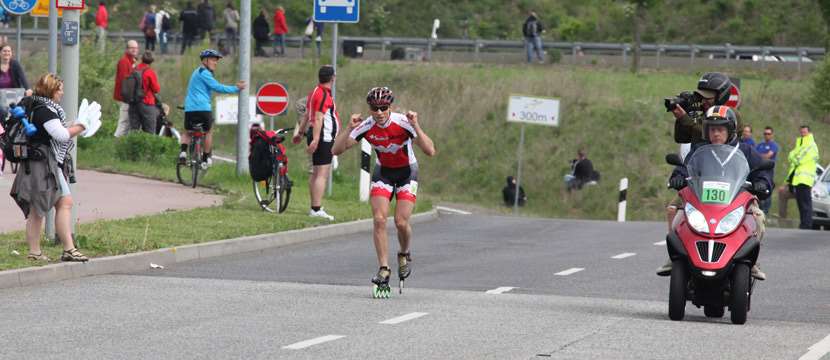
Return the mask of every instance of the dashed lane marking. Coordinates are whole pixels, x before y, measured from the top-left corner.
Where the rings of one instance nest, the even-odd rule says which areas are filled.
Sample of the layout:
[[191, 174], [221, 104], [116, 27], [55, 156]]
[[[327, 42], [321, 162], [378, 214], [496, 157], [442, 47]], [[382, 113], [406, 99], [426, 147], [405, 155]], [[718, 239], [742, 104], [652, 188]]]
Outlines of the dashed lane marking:
[[283, 347], [283, 349], [298, 350], [323, 343], [332, 341], [340, 339], [346, 337], [343, 335], [328, 335], [316, 338], [299, 342], [289, 345]]
[[486, 294], [501, 294], [510, 291], [516, 287], [498, 287], [498, 288], [486, 291]]
[[666, 241], [664, 240], [665, 241], [655, 242], [654, 245], [657, 246], [662, 246], [666, 245]]
[[447, 207], [441, 206], [437, 206], [436, 209], [440, 211], [443, 211], [458, 214], [465, 215], [469, 215], [473, 213], [462, 210]]
[[421, 312], [415, 312], [404, 315], [379, 322], [382, 324], [392, 325], [415, 319], [427, 315], [427, 313]]
[[555, 275], [560, 276], [567, 276], [581, 271], [585, 269], [583, 268], [572, 268], [556, 273], [555, 274]]
[[827, 337], [812, 346], [808, 348], [808, 352], [799, 358], [799, 360], [818, 360], [823, 358], [826, 354], [830, 353], [830, 334]]
[[613, 259], [622, 259], [637, 255], [635, 254], [637, 253], [623, 253], [610, 257]]

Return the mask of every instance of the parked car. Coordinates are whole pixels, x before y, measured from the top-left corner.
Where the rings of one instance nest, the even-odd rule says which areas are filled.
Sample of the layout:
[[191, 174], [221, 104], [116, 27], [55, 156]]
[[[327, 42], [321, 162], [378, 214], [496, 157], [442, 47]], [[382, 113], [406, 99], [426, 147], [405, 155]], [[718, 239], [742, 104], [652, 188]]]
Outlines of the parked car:
[[[779, 55], [777, 56], [781, 62], [799, 62], [799, 56], [795, 55]], [[800, 56], [801, 62], [810, 63], [814, 61], [808, 57], [804, 56]]]
[[819, 229], [822, 227], [825, 229], [830, 229], [830, 171], [823, 171], [825, 168], [817, 169], [822, 172], [812, 189], [813, 215], [813, 229]]
[[735, 59], [740, 60], [762, 61], [773, 62], [777, 62], [782, 61], [778, 57], [771, 55], [767, 55], [745, 54], [739, 54], [735, 56]]

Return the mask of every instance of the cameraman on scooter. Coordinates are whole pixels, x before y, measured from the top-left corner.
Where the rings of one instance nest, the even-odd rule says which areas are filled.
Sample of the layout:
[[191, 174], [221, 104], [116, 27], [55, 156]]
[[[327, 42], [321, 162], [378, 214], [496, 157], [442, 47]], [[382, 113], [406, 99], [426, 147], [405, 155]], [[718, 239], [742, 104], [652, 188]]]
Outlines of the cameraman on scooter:
[[[763, 160], [758, 152], [751, 146], [738, 141], [737, 132], [737, 116], [734, 110], [726, 106], [713, 106], [707, 110], [702, 129], [704, 136], [703, 142], [693, 147], [685, 159], [687, 161], [691, 156], [701, 145], [710, 144], [720, 145], [725, 144], [739, 148], [747, 159], [750, 169], [757, 169]], [[750, 192], [760, 199], [765, 199], [770, 195], [771, 180], [767, 171], [755, 171], [750, 173], [747, 181], [753, 183]], [[688, 174], [685, 166], [680, 166], [675, 168], [669, 181], [669, 187], [678, 191], [686, 186]], [[765, 217], [763, 212], [760, 208], [757, 201], [753, 201], [749, 208], [749, 212], [753, 214], [757, 223], [756, 234], [760, 242], [764, 236], [765, 228]], [[752, 276], [759, 280], [765, 280], [766, 276], [760, 269], [756, 263], [751, 270]], [[671, 261], [666, 265], [657, 270], [659, 276], [668, 276], [671, 272]], [[683, 217], [683, 209], [678, 209], [671, 225], [670, 232]], [[681, 201], [676, 199], [675, 203]]]

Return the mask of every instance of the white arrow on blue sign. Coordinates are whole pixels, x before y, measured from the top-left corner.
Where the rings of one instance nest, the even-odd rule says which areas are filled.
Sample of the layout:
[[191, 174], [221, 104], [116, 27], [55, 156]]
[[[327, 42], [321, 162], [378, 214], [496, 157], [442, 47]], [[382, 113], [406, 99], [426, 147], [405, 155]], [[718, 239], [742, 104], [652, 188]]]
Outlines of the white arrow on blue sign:
[[23, 15], [27, 14], [33, 10], [37, 0], [2, 0], [2, 5], [5, 10], [12, 14], [17, 15]]
[[314, 0], [314, 14], [313, 19], [317, 22], [332, 22], [355, 23], [359, 22], [359, 0]]

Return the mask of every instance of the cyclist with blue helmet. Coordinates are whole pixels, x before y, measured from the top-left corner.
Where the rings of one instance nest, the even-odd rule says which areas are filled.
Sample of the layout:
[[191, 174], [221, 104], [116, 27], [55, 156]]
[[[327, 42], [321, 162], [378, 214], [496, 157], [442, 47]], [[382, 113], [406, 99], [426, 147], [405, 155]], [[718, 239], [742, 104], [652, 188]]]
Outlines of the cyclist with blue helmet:
[[[238, 81], [235, 86], [222, 84], [213, 77], [219, 60], [223, 57], [217, 50], [207, 49], [200, 53], [201, 65], [193, 73], [190, 79], [185, 100], [185, 129], [194, 130], [197, 125], [201, 125], [202, 129], [208, 133], [205, 139], [205, 161], [209, 167], [212, 163], [211, 155], [212, 143], [212, 126], [213, 122], [212, 109], [212, 92], [225, 93], [237, 93], [246, 88], [246, 82]], [[185, 132], [181, 138], [181, 151], [179, 155], [179, 163], [185, 163], [187, 154], [187, 149], [190, 143], [190, 136]]]

